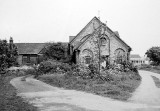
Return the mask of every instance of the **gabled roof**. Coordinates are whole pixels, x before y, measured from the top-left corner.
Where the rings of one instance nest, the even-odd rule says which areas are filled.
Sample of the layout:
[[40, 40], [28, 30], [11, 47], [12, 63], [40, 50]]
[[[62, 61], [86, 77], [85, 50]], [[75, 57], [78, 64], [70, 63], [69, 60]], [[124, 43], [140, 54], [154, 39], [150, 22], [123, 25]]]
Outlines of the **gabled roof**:
[[18, 53], [21, 54], [39, 54], [40, 51], [45, 47], [45, 43], [15, 43], [15, 45], [16, 45], [18, 49]]
[[112, 31], [108, 26], [107, 29], [111, 31], [116, 37], [118, 39], [124, 44], [128, 47], [129, 47], [130, 51], [133, 49], [121, 39], [119, 35], [118, 31], [114, 31], [116, 32]]
[[131, 53], [130, 58], [141, 58], [139, 54], [132, 54]]
[[96, 16], [83, 28], [72, 40], [68, 43], [72, 43], [78, 36], [80, 34], [91, 24], [93, 20], [95, 20], [99, 22], [100, 24], [101, 22]]
[[78, 42], [74, 48], [74, 49], [78, 49], [88, 38], [96, 32], [97, 32], [98, 29], [104, 27], [108, 29], [106, 30], [108, 30], [115, 35], [113, 36], [115, 37], [119, 40], [125, 45], [130, 49], [128, 50], [132, 50], [130, 46], [125, 43], [120, 37], [118, 31], [113, 32], [115, 31], [113, 31], [103, 23], [96, 17], [95, 17], [80, 31], [69, 43], [73, 42], [79, 34], [80, 34], [91, 24], [93, 20], [95, 20], [99, 22], [99, 24], [101, 24], [95, 31], [94, 30], [92, 34], [87, 35], [81, 39], [82, 40]]

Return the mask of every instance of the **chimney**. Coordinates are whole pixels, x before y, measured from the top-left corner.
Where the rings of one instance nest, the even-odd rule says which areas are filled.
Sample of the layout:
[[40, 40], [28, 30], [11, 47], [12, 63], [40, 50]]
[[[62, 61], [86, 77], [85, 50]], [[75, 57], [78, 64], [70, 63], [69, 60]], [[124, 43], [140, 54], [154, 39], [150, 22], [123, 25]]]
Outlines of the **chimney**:
[[10, 40], [10, 44], [13, 44], [13, 38], [11, 36], [9, 42]]

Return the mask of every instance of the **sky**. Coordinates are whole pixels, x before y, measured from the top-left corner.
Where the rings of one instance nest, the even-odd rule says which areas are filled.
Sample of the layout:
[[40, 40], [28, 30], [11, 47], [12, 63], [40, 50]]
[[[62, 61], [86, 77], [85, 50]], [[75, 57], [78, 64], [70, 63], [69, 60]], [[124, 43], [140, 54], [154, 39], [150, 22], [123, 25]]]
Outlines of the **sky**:
[[143, 57], [147, 50], [153, 46], [160, 46], [160, 0], [0, 0], [0, 39], [5, 39], [9, 40], [10, 36], [13, 37], [15, 43], [21, 42], [24, 43], [29, 42], [33, 43], [50, 42], [52, 41], [57, 42], [61, 41], [62, 42], [69, 42], [69, 36], [74, 36], [95, 16], [100, 16], [100, 20], [105, 23], [107, 22], [107, 26], [111, 28], [114, 31], [118, 31], [122, 40], [124, 40], [132, 49], [132, 54], [139, 54]]

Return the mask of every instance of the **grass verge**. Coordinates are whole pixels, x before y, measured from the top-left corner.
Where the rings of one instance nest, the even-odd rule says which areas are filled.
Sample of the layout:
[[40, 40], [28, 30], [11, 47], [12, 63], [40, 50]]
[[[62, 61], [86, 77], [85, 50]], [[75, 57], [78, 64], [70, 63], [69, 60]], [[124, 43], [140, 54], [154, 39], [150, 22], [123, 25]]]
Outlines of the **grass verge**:
[[141, 65], [143, 66], [139, 69], [149, 71], [151, 72], [160, 74], [160, 66], [156, 66], [146, 65]]
[[62, 87], [68, 89], [72, 89], [92, 93], [106, 97], [111, 97], [109, 98], [125, 101], [129, 98], [130, 98], [132, 94], [139, 85], [141, 80], [141, 77], [136, 72], [136, 74], [132, 72], [127, 72], [129, 73], [123, 73], [119, 75], [113, 74], [108, 75], [111, 80], [109, 81], [98, 79], [84, 79], [80, 77], [75, 76], [61, 75], [56, 74], [50, 75], [43, 75], [38, 77], [38, 79], [44, 82], [57, 87]]
[[160, 88], [160, 79], [154, 76], [151, 76], [153, 79], [155, 83], [156, 87]]
[[15, 75], [12, 75], [4, 77], [0, 76], [0, 111], [37, 111], [37, 108], [26, 102], [20, 97], [19, 96], [15, 96], [17, 95], [16, 93], [16, 89], [10, 84], [10, 80], [16, 77]]

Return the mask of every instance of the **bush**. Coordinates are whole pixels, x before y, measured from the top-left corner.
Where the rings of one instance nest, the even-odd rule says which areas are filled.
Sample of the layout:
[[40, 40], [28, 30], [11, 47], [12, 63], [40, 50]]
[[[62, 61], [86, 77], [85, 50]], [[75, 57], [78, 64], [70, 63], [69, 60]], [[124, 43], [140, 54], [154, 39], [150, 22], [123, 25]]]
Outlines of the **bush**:
[[98, 75], [98, 66], [94, 65], [95, 64], [90, 64], [88, 67], [90, 71], [89, 76], [91, 77], [89, 78], [93, 78], [97, 73]]
[[31, 75], [35, 75], [36, 71], [35, 69], [30, 69], [23, 71], [27, 74]]
[[124, 72], [131, 71], [138, 73], [137, 67], [132, 64], [134, 63], [128, 62], [124, 62], [122, 63], [123, 69]]
[[153, 66], [154, 69], [159, 70], [160, 70], [160, 66]]
[[148, 64], [142, 64], [140, 68], [141, 69], [152, 68], [152, 66]]
[[24, 71], [26, 75], [33, 75], [35, 79], [36, 78], [38, 77], [38, 76], [42, 74], [42, 72], [36, 67], [31, 68], [33, 69], [28, 69]]
[[112, 71], [112, 73], [118, 73], [116, 74], [123, 72], [127, 72], [132, 71], [138, 73], [138, 71], [137, 67], [132, 64], [133, 63], [128, 62], [125, 62], [125, 61], [120, 64], [113, 64], [109, 65], [109, 69], [106, 69]]
[[46, 73], [47, 73], [51, 71], [53, 67], [51, 61], [45, 61], [40, 63], [38, 68], [41, 72]]
[[60, 74], [60, 72], [64, 73], [70, 71], [71, 70], [71, 66], [69, 64], [60, 62], [53, 60], [46, 60], [48, 61], [41, 62], [38, 68], [41, 72], [45, 74], [48, 73], [52, 73], [59, 72]]

